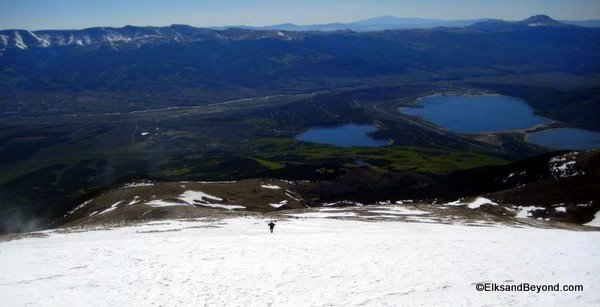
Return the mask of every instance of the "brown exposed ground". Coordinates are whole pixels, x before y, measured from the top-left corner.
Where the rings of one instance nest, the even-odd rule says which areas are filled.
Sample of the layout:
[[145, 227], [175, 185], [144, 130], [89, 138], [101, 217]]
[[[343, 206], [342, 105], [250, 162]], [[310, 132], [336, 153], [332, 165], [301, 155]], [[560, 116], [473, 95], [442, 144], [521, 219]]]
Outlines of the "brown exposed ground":
[[[213, 216], [231, 215], [255, 212], [268, 212], [287, 209], [305, 208], [301, 200], [302, 196], [295, 191], [295, 183], [287, 181], [264, 179], [251, 179], [234, 182], [178, 182], [158, 183], [147, 185], [124, 187], [109, 191], [95, 198], [88, 201], [63, 217], [61, 225], [65, 227], [88, 224], [116, 223], [143, 220], [152, 220], [170, 218], [191, 218]], [[186, 192], [190, 192], [197, 198], [186, 196]], [[206, 197], [198, 197], [199, 192], [206, 194]]]
[[[557, 228], [586, 231], [598, 230], [597, 228], [562, 222], [561, 218], [553, 219], [539, 217], [535, 210], [528, 213], [529, 218], [517, 218], [518, 212], [524, 208], [508, 205], [498, 205], [490, 201], [472, 209], [468, 206], [475, 198], [462, 199], [458, 204], [406, 200], [394, 202], [382, 202], [371, 204], [363, 204], [347, 201], [323, 204], [310, 208], [294, 190], [296, 183], [276, 180], [254, 179], [236, 182], [209, 183], [195, 182], [182, 182], [160, 183], [148, 186], [126, 187], [106, 193], [88, 202], [72, 214], [67, 216], [61, 228], [65, 231], [85, 231], [91, 227], [98, 229], [127, 226], [139, 223], [172, 219], [202, 219], [216, 222], [229, 218], [253, 216], [268, 219], [326, 218], [359, 220], [371, 222], [405, 222], [459, 224], [474, 226], [486, 226], [503, 225], [517, 227]], [[208, 200], [206, 205], [192, 201], [192, 205], [183, 201], [180, 196], [187, 191], [203, 192], [213, 197], [219, 197], [223, 201], [217, 201], [206, 198], [200, 202]], [[154, 207], [150, 204], [157, 200], [164, 201], [176, 205], [161, 207]], [[278, 208], [268, 204], [280, 204], [281, 200], [287, 202]], [[215, 204], [224, 206], [219, 208], [206, 207]], [[245, 207], [232, 209], [232, 205]]]

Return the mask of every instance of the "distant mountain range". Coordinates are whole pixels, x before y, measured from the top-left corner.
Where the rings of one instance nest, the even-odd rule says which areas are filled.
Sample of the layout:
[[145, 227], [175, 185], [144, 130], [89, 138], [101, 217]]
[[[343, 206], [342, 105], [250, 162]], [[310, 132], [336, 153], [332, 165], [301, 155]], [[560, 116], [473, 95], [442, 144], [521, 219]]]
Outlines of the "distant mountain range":
[[[40, 31], [12, 30], [0, 31], [0, 116], [33, 115], [51, 113], [125, 111], [222, 101], [287, 93], [309, 93], [325, 89], [348, 87], [366, 83], [388, 84], [392, 80], [457, 80], [514, 74], [540, 74], [555, 72], [582, 75], [596, 75], [600, 70], [600, 28], [589, 28], [561, 23], [546, 16], [534, 16], [521, 21], [484, 20], [465, 27], [437, 27], [432, 29], [392, 30], [372, 32], [340, 31], [295, 31], [228, 28], [219, 30], [179, 25], [152, 27], [93, 28], [81, 30], [44, 30]], [[592, 116], [597, 113], [576, 112], [582, 116]], [[88, 98], [102, 103], [83, 103]]]
[[204, 28], [197, 28], [186, 25], [173, 25], [165, 27], [145, 27], [127, 26], [120, 28], [101, 27], [78, 30], [42, 30], [38, 31], [20, 30], [6, 30], [0, 31], [0, 52], [7, 49], [16, 49], [27, 50], [33, 48], [66, 47], [70, 46], [77, 47], [109, 47], [115, 49], [125, 47], [140, 47], [141, 45], [184, 42], [219, 40], [225, 41], [230, 40], [234, 41], [247, 40], [267, 39], [271, 38], [285, 40], [290, 40], [303, 36], [293, 32], [285, 33], [274, 31], [239, 29], [234, 28], [219, 30]]
[[[334, 23], [306, 25], [298, 25], [289, 23], [267, 26], [261, 26], [257, 27], [240, 25], [236, 26], [212, 27], [215, 29], [240, 28], [263, 30], [307, 31], [331, 31], [348, 30], [360, 32], [369, 31], [395, 30], [402, 29], [427, 29], [439, 27], [464, 27], [472, 25], [479, 22], [493, 20], [488, 18], [474, 19], [449, 20], [437, 19], [413, 18], [406, 18], [390, 16], [389, 15], [348, 23]], [[560, 20], [561, 23], [575, 25], [585, 27], [600, 27], [600, 20], [578, 20], [574, 21], [568, 20]]]
[[[102, 48], [106, 47], [114, 49], [139, 47], [143, 45], [184, 42], [211, 41], [231, 41], [272, 39], [293, 41], [317, 35], [326, 35], [340, 31], [361, 32], [373, 32], [381, 30], [415, 30], [436, 29], [451, 32], [469, 32], [510, 31], [538, 27], [578, 27], [574, 25], [560, 22], [544, 15], [536, 15], [521, 21], [506, 21], [495, 19], [467, 20], [457, 20], [453, 21], [411, 18], [400, 18], [389, 16], [380, 17], [347, 24], [340, 23], [319, 25], [301, 26], [290, 24], [286, 24], [264, 27], [251, 27], [241, 26], [217, 28], [198, 28], [186, 25], [173, 25], [165, 27], [146, 27], [126, 26], [121, 28], [101, 27], [78, 30], [41, 30], [37, 31], [21, 30], [0, 30], [0, 56], [8, 49], [18, 49], [25, 50], [33, 48], [66, 47], [65, 46]], [[586, 21], [589, 26], [595, 21]]]
[[400, 29], [425, 29], [439, 27], [463, 27], [471, 25], [477, 22], [486, 20], [488, 19], [462, 20], [446, 20], [434, 19], [412, 18], [404, 18], [389, 16], [382, 16], [350, 23], [336, 23], [305, 25], [298, 25], [289, 23], [267, 26], [261, 26], [257, 27], [240, 25], [234, 26], [214, 27], [215, 29], [240, 28], [266, 30], [304, 31], [333, 31], [348, 30], [360, 32], [369, 31], [395, 30]]

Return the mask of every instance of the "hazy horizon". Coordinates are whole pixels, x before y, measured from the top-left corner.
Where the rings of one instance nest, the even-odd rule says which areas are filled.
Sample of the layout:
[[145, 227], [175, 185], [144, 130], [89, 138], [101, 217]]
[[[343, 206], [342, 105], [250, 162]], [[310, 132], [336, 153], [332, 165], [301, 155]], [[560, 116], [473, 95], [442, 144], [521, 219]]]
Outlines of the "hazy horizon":
[[59, 0], [52, 1], [36, 0], [24, 0], [20, 1], [0, 0], [0, 29], [24, 29], [31, 30], [54, 29], [80, 29], [92, 27], [122, 27], [126, 25], [145, 26], [167, 26], [173, 24], [185, 24], [197, 27], [213, 27], [243, 25], [250, 26], [264, 26], [288, 23], [302, 25], [336, 23], [346, 23], [388, 15], [403, 18], [414, 18], [452, 20], [491, 18], [510, 20], [520, 20], [533, 15], [544, 14], [558, 20], [579, 20], [600, 19], [600, 3], [595, 0], [533, 0], [526, 3], [516, 0], [508, 0], [492, 3], [488, 1], [460, 0], [448, 6], [447, 1], [435, 0], [407, 0], [395, 1], [383, 0], [361, 1], [356, 0], [342, 1], [323, 1], [309, 0], [300, 2], [289, 0], [237, 0], [212, 3], [208, 0], [176, 0], [172, 1], [154, 0], [134, 0], [125, 2], [113, 0], [97, 1]]

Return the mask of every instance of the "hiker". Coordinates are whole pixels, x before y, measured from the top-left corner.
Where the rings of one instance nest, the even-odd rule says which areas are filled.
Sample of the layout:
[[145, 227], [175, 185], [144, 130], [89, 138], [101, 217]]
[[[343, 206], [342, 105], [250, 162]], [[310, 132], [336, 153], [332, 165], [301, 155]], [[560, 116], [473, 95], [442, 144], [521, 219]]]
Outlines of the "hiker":
[[275, 225], [275, 220], [274, 222], [273, 220], [269, 222], [268, 225], [271, 233], [273, 233]]

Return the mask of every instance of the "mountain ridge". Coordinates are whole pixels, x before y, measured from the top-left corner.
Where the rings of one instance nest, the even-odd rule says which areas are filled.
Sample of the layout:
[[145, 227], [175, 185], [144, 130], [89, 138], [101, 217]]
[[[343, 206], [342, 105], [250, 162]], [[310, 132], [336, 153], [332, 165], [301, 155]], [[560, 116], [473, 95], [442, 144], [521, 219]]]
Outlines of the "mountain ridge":
[[[210, 28], [201, 28], [180, 24], [174, 24], [164, 27], [145, 26], [141, 27], [128, 25], [120, 28], [110, 27], [96, 27], [77, 30], [43, 30], [35, 31], [16, 29], [0, 30], [0, 53], [8, 49], [16, 49], [27, 50], [31, 48], [42, 48], [71, 46], [80, 47], [104, 45], [116, 49], [121, 46], [126, 45], [140, 46], [147, 44], [158, 44], [163, 43], [204, 41], [208, 40], [227, 41], [274, 39], [291, 41], [305, 38], [308, 34], [315, 35], [325, 35], [342, 31], [342, 24], [329, 24], [330, 30], [323, 31], [318, 25], [304, 27], [302, 31], [293, 30], [299, 26], [291, 24], [282, 24], [280, 30], [278, 26], [272, 26], [255, 28], [242, 26], [236, 27]], [[432, 29], [426, 28], [412, 29], [412, 31], [480, 31], [486, 32], [493, 31], [515, 31], [538, 27], [573, 27], [584, 28], [574, 25], [563, 24], [544, 15], [536, 15], [523, 20], [514, 22], [495, 19], [489, 19], [477, 21], [470, 25], [460, 21], [453, 26], [444, 25], [440, 19], [435, 22], [441, 22]], [[392, 26], [378, 24], [382, 22], [389, 22], [393, 20], [403, 22], [408, 20], [431, 23], [432, 20], [414, 18], [410, 19], [390, 16], [368, 19], [356, 22], [369, 29], [392, 28]], [[397, 31], [411, 31], [407, 28], [387, 29]], [[355, 31], [351, 29], [345, 29], [350, 32], [382, 32], [380, 31]]]

